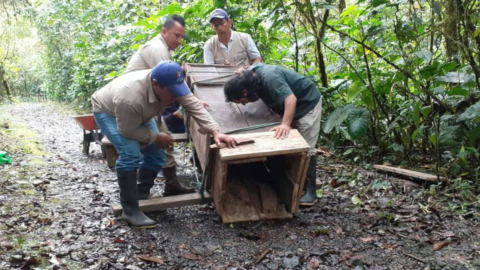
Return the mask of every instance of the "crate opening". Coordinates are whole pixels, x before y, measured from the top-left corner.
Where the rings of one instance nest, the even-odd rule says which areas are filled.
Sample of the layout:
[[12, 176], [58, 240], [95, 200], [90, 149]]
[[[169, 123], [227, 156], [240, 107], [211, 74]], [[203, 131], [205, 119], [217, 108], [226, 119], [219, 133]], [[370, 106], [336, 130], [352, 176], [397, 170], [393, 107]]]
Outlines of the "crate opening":
[[296, 181], [294, 177], [301, 169], [298, 155], [280, 155], [276, 156], [271, 156], [262, 161], [228, 165], [225, 186], [225, 192], [222, 197], [222, 206], [224, 211], [228, 217], [226, 222], [230, 222], [246, 220], [271, 219], [283, 219], [292, 217], [292, 213], [296, 211], [294, 208], [300, 186]]

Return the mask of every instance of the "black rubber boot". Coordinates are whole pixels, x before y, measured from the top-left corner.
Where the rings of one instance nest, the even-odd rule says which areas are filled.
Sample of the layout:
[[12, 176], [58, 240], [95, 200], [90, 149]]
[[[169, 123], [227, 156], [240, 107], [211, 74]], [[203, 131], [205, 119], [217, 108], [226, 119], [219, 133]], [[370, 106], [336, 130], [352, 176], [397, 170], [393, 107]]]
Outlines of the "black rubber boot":
[[312, 206], [317, 202], [316, 187], [316, 157], [312, 155], [310, 162], [308, 169], [307, 169], [305, 194], [303, 196], [300, 201], [300, 206]]
[[165, 185], [164, 196], [172, 196], [186, 194], [195, 192], [196, 191], [192, 188], [183, 186], [178, 180], [176, 176], [176, 167], [172, 167], [168, 168], [162, 168], [165, 179]]
[[156, 227], [156, 222], [147, 217], [139, 208], [138, 200], [137, 177], [137, 172], [135, 169], [134, 171], [124, 172], [117, 172], [118, 182], [120, 189], [120, 201], [123, 209], [122, 213], [121, 218], [128, 223], [133, 226], [147, 228], [152, 228]]
[[140, 168], [138, 171], [138, 194], [139, 200], [142, 200], [151, 198], [160, 197], [160, 195], [152, 195], [151, 196], [150, 191], [153, 186], [158, 173], [150, 170]]

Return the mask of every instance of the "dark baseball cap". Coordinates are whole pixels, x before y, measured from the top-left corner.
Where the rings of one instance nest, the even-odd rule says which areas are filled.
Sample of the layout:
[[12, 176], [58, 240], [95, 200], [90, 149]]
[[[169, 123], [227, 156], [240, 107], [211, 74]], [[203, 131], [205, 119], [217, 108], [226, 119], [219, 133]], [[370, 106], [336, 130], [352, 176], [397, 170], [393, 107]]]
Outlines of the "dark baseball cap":
[[177, 97], [181, 97], [191, 93], [184, 81], [184, 74], [182, 69], [180, 65], [173, 61], [163, 61], [159, 63], [152, 69], [151, 78], [156, 80], [161, 87], [167, 87], [170, 93]]
[[217, 18], [222, 19], [229, 19], [229, 17], [226, 11], [222, 9], [218, 8], [219, 9], [216, 9], [211, 13], [209, 22], [211, 23], [213, 19]]

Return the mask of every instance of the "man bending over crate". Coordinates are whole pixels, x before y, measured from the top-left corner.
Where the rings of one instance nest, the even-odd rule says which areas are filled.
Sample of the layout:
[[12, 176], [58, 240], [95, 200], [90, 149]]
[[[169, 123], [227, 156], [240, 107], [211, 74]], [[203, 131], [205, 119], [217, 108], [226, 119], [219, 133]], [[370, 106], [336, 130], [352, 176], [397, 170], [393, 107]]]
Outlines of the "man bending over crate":
[[247, 69], [239, 69], [239, 76], [233, 78], [226, 83], [224, 90], [227, 101], [245, 105], [250, 102], [254, 102], [261, 98], [271, 109], [283, 117], [280, 125], [273, 128], [275, 138], [280, 139], [286, 138], [289, 134], [292, 125], [297, 128], [300, 133], [310, 146], [309, 154], [312, 158], [308, 167], [306, 188], [304, 196], [300, 199], [300, 205], [305, 206], [310, 206], [316, 203], [317, 199], [316, 192], [316, 165], [315, 150], [320, 128], [322, 101], [321, 95], [318, 89], [310, 79], [295, 72], [278, 66], [262, 64], [256, 64]]
[[232, 137], [219, 133], [218, 125], [209, 114], [198, 99], [194, 97], [184, 82], [184, 74], [180, 66], [172, 61], [164, 61], [155, 66], [152, 70], [144, 70], [126, 73], [95, 92], [91, 97], [95, 119], [102, 131], [118, 151], [119, 157], [115, 165], [120, 189], [120, 201], [123, 209], [121, 218], [134, 226], [150, 228], [155, 227], [156, 223], [145, 215], [139, 208], [138, 200], [148, 198], [151, 186], [147, 189], [137, 187], [137, 168], [140, 175], [156, 175], [161, 169], [165, 162], [165, 149], [173, 145], [173, 139], [168, 133], [160, 132], [153, 118], [175, 101], [178, 101], [200, 126], [199, 133], [212, 133], [215, 143], [225, 142], [229, 147], [235, 147], [236, 141]]

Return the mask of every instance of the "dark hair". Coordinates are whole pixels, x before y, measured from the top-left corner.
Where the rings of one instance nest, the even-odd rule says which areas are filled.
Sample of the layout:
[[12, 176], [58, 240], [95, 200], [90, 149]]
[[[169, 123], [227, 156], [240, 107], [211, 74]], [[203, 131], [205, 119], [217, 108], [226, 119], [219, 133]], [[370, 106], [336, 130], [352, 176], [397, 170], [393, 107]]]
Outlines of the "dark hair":
[[[263, 83], [261, 78], [251, 70], [245, 70], [239, 75], [231, 79], [225, 84], [224, 91], [225, 96], [227, 102], [232, 102], [233, 100], [237, 100], [241, 98], [246, 98], [252, 102], [258, 100], [260, 95], [263, 93], [264, 89]], [[243, 90], [247, 90], [247, 96], [242, 95]]]
[[177, 22], [181, 24], [181, 25], [185, 27], [186, 26], [184, 18], [180, 16], [176, 15], [173, 15], [170, 17], [164, 22], [163, 27], [167, 29], [171, 29], [174, 25], [176, 21]]

